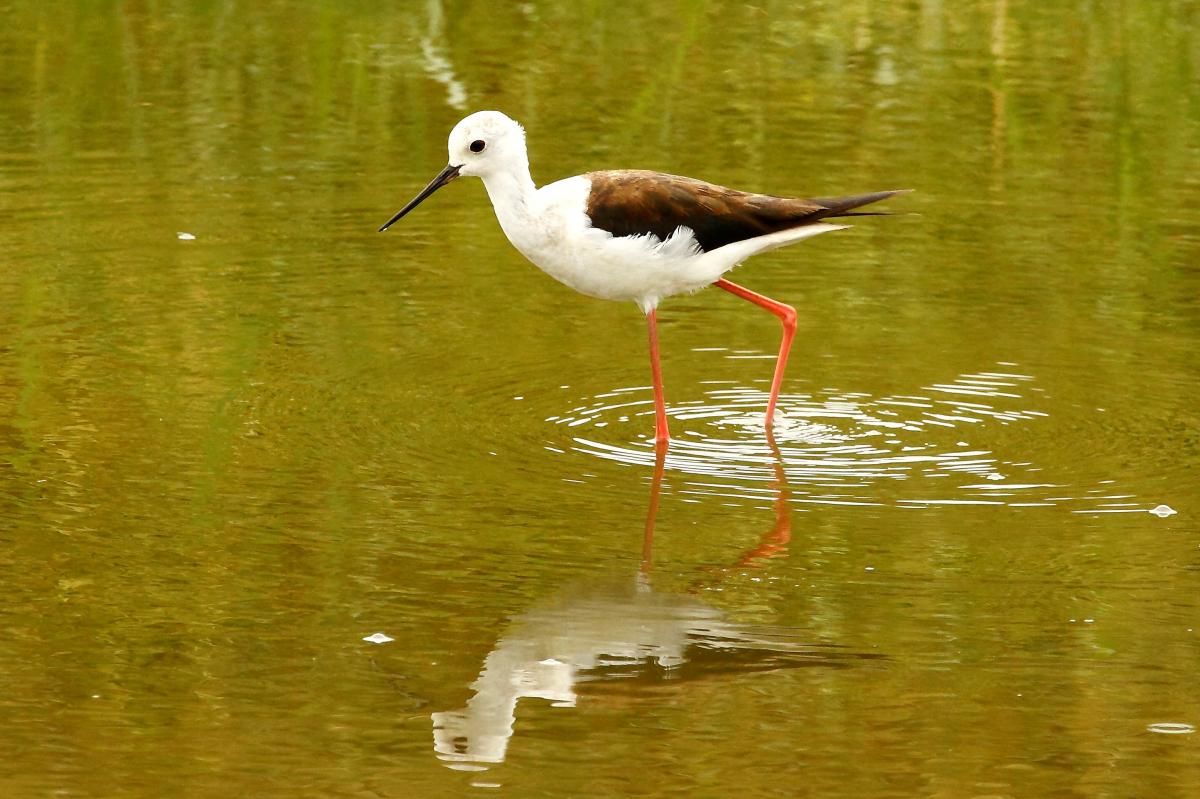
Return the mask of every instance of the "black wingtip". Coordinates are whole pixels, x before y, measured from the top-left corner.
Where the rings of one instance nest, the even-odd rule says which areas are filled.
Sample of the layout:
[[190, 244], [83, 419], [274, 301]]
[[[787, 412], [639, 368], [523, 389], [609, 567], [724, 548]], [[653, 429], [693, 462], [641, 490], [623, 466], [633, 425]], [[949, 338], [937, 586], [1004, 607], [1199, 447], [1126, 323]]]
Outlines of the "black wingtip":
[[901, 194], [911, 193], [913, 189], [900, 189], [872, 193], [825, 198], [811, 198], [810, 202], [823, 206], [829, 211], [820, 214], [820, 218], [851, 216], [892, 215], [888, 211], [850, 213], [853, 209], [885, 200]]

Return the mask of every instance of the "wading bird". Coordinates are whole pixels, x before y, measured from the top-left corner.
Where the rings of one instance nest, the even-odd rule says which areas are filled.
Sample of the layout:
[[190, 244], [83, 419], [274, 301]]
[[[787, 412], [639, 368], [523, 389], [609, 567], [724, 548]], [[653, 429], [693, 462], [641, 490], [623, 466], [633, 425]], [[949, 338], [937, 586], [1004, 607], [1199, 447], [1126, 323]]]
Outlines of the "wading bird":
[[796, 326], [796, 309], [726, 280], [723, 275], [748, 257], [846, 226], [824, 221], [832, 218], [873, 214], [852, 210], [899, 194], [899, 190], [828, 198], [794, 199], [742, 192], [690, 178], [642, 170], [599, 171], [571, 177], [537, 188], [530, 175], [524, 130], [516, 121], [497, 111], [478, 111], [461, 120], [448, 135], [449, 164], [412, 200], [379, 229], [383, 232], [441, 187], [460, 176], [481, 177], [505, 235], [527, 259], [554, 278], [584, 294], [603, 299], [635, 301], [647, 317], [656, 417], [656, 444], [665, 445], [669, 439], [658, 347], [656, 308], [661, 299], [714, 285], [768, 310], [782, 321], [783, 334], [766, 411], [765, 425], [770, 428]]

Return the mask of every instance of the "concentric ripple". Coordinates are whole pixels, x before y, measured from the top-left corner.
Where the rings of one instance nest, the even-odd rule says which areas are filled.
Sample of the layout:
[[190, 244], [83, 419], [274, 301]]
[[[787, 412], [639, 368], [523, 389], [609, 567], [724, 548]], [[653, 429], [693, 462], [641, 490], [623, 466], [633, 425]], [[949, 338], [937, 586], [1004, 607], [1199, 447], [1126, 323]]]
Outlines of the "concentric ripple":
[[[826, 389], [816, 393], [780, 395], [773, 435], [768, 438], [762, 418], [767, 392], [715, 380], [703, 399], [675, 404], [668, 409], [674, 436], [664, 467], [683, 478], [674, 482], [674, 491], [697, 502], [703, 495], [767, 502], [777, 497], [782, 478], [792, 502], [803, 504], [927, 507], [940, 505], [1051, 506], [1073, 503], [1075, 512], [1145, 512], [1155, 504], [1136, 503], [1107, 484], [1084, 490], [1046, 478], [1039, 466], [1013, 452], [1010, 457], [971, 440], [1006, 439], [997, 428], [1032, 423], [1049, 414], [1031, 406], [1030, 395], [1044, 396], [1033, 376], [1012, 371], [1013, 364], [1000, 364], [997, 369], [962, 374], [949, 381], [921, 387], [913, 393], [874, 397], [865, 393]], [[574, 452], [622, 463], [652, 466], [656, 456], [647, 432], [652, 429], [653, 403], [650, 387], [630, 387], [607, 392], [549, 421], [566, 428]]]

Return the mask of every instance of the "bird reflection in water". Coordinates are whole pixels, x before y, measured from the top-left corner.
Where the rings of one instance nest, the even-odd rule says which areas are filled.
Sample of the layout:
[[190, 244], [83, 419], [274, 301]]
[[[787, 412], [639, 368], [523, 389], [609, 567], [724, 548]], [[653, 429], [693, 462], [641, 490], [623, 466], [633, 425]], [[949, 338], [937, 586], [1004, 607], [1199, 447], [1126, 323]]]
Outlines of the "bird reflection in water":
[[[665, 465], [666, 447], [657, 447], [640, 569], [634, 577], [590, 585], [519, 616], [491, 651], [472, 687], [474, 694], [462, 710], [432, 713], [435, 753], [453, 768], [477, 769], [482, 764], [502, 762], [512, 735], [518, 701], [525, 697], [543, 699], [558, 707], [575, 707], [578, 684], [634, 678], [684, 680], [811, 665], [846, 666], [856, 659], [875, 658], [879, 655], [851, 653], [830, 645], [805, 642], [797, 629], [735, 623], [725, 619], [725, 613], [691, 593], [670, 593], [653, 590], [650, 580], [654, 532]], [[768, 441], [774, 461], [774, 524], [757, 545], [739, 558], [734, 567], [749, 567], [766, 558], [784, 555], [792, 533], [788, 490], [780, 451], [768, 432]], [[727, 569], [710, 574], [705, 582], [719, 581]]]

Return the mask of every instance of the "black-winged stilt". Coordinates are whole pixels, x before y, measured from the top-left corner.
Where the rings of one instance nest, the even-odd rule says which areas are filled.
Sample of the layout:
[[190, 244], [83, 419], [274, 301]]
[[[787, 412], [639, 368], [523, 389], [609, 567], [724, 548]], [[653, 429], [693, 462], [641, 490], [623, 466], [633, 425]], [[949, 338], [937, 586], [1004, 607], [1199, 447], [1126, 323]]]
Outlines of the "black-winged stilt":
[[853, 209], [888, 198], [904, 190], [824, 198], [792, 199], [738, 191], [690, 178], [639, 170], [599, 171], [571, 177], [537, 188], [530, 175], [524, 130], [518, 123], [498, 111], [482, 111], [467, 116], [452, 129], [448, 141], [449, 163], [421, 192], [379, 229], [383, 232], [438, 189], [461, 175], [482, 178], [501, 226], [511, 243], [534, 264], [561, 282], [590, 297], [634, 301], [647, 316], [656, 416], [656, 443], [665, 444], [669, 438], [658, 348], [656, 309], [662, 298], [714, 285], [770, 311], [782, 321], [783, 333], [764, 422], [770, 429], [796, 325], [796, 309], [724, 279], [723, 274], [751, 256], [846, 226], [823, 221], [832, 218], [874, 214], [854, 213]]

